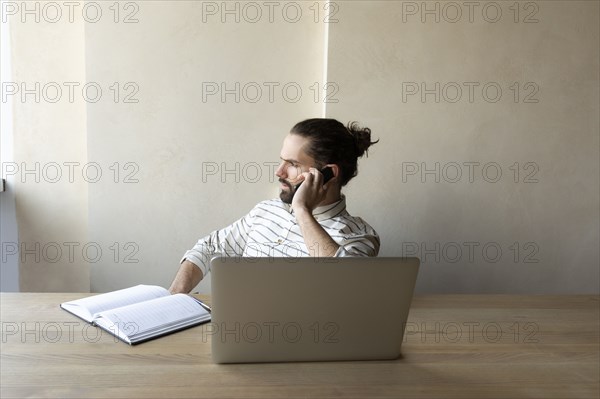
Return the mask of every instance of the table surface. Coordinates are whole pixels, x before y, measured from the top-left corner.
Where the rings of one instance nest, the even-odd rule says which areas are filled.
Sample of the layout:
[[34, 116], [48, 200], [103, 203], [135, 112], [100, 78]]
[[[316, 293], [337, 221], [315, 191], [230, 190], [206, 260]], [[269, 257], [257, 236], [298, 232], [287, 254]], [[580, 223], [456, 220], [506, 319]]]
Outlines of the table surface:
[[[600, 394], [599, 296], [434, 295], [414, 297], [400, 359], [389, 361], [323, 362], [219, 365], [211, 362], [210, 335], [202, 325], [132, 347], [60, 309], [59, 303], [91, 295], [67, 293], [2, 293], [0, 297], [2, 332], [0, 347], [0, 397], [174, 398], [221, 397], [258, 398], [332, 397], [517, 398], [598, 398]], [[210, 298], [199, 295], [200, 299], [210, 302]]]

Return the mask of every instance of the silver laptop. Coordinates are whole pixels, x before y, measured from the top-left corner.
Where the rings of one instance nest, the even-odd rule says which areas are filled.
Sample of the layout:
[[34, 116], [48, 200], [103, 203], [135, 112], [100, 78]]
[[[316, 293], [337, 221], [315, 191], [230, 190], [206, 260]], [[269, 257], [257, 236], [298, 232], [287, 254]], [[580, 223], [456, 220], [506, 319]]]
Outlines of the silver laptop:
[[419, 258], [361, 258], [357, 257], [335, 258], [267, 258], [216, 257], [211, 260], [212, 306], [211, 338], [213, 362], [220, 363], [313, 361], [394, 359], [400, 356], [400, 349], [419, 267]]

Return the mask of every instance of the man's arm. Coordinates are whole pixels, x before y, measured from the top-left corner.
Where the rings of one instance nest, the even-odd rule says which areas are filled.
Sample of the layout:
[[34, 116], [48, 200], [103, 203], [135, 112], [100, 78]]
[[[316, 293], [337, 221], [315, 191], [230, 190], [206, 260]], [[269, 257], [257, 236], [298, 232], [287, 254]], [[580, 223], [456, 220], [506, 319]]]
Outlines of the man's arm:
[[310, 256], [317, 257], [330, 257], [335, 255], [339, 247], [339, 246], [316, 220], [311, 211], [305, 208], [301, 208], [296, 211], [296, 218], [306, 245], [309, 251]]
[[252, 223], [253, 209], [250, 213], [223, 229], [214, 231], [207, 236], [200, 239], [191, 250], [187, 251], [182, 259], [181, 265], [169, 289], [172, 294], [177, 293], [188, 293], [207, 275], [210, 270], [210, 261], [212, 257], [216, 255], [231, 256], [242, 256], [244, 248]]
[[187, 260], [184, 260], [180, 267], [178, 272], [175, 277], [169, 289], [171, 294], [182, 293], [189, 293], [203, 278], [203, 274], [199, 267], [193, 263]]
[[[310, 256], [317, 257], [330, 257], [335, 255], [339, 246], [316, 220], [311, 212], [327, 197], [327, 186], [323, 184], [323, 175], [314, 168], [310, 168], [311, 173], [307, 172], [302, 174], [303, 182], [294, 196], [292, 204], [305, 244], [309, 251]], [[329, 196], [339, 197], [339, 189], [332, 188], [333, 192]], [[332, 180], [336, 180], [335, 176]]]

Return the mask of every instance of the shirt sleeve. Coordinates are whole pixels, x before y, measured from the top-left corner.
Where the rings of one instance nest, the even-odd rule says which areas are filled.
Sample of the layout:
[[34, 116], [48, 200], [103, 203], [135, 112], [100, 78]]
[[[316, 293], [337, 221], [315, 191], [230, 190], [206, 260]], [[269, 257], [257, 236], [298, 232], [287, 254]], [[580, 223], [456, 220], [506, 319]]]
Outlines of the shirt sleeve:
[[210, 262], [211, 258], [217, 255], [234, 256], [242, 256], [247, 240], [252, 223], [253, 215], [252, 210], [250, 213], [228, 226], [222, 229], [214, 231], [205, 237], [201, 238], [192, 249], [186, 251], [180, 262], [181, 263], [186, 259], [198, 266], [205, 277], [210, 270]]
[[342, 243], [334, 255], [336, 257], [374, 257], [378, 255], [379, 249], [379, 236], [365, 236], [363, 237]]
[[369, 226], [365, 224], [365, 230], [360, 233], [347, 236], [337, 244], [340, 246], [334, 255], [336, 257], [347, 257], [351, 256], [356, 257], [374, 257], [378, 255], [380, 244], [380, 238], [376, 231]]

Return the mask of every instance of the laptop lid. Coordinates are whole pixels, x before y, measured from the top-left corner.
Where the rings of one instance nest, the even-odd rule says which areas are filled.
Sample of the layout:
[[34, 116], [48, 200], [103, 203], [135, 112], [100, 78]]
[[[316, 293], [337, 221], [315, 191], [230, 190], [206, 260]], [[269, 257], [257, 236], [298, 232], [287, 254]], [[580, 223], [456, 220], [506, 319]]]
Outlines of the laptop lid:
[[262, 258], [214, 257], [211, 262], [212, 306], [211, 336], [213, 361], [217, 363], [393, 359], [398, 358], [419, 267], [419, 258], [364, 258], [354, 257], [332, 258]]

